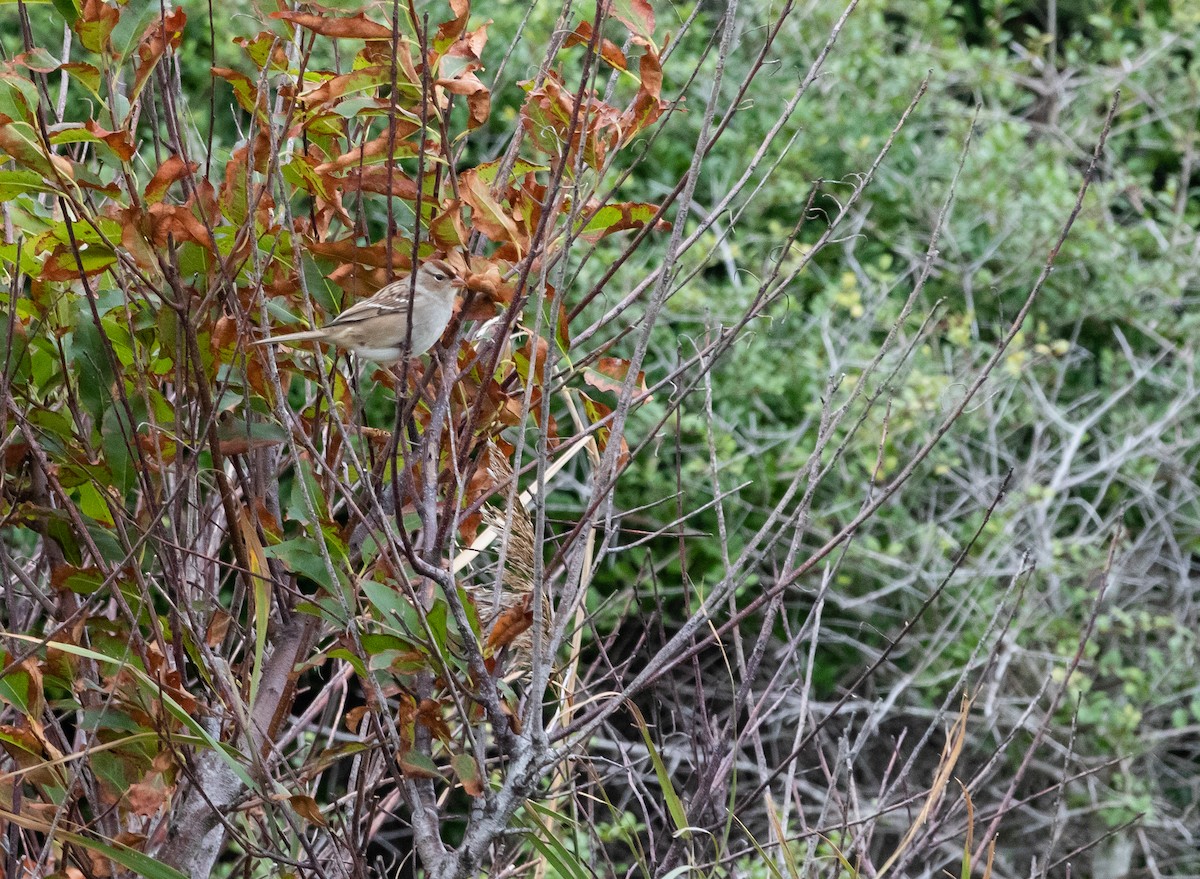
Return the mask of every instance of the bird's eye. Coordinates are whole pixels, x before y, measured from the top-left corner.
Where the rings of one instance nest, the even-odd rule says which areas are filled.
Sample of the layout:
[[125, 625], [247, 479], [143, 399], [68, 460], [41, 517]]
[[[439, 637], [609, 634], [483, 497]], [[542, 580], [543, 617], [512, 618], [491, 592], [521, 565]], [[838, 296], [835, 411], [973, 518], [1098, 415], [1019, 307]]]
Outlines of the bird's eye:
[[439, 281], [443, 281], [447, 279], [446, 275], [440, 272], [434, 272], [433, 275], [434, 278]]

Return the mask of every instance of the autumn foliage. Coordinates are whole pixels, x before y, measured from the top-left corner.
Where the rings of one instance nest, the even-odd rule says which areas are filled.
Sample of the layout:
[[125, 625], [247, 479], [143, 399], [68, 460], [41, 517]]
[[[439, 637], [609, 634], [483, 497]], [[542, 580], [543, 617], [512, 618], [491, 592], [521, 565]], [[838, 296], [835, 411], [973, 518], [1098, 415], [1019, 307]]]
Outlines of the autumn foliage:
[[[538, 711], [521, 700], [520, 668], [538, 667], [536, 700], [565, 632], [544, 584], [564, 577], [563, 555], [588, 532], [568, 533], [556, 557], [533, 558], [529, 541], [497, 554], [517, 525], [532, 534], [539, 462], [570, 461], [580, 450], [619, 473], [628, 447], [608, 447], [614, 422], [647, 394], [639, 366], [600, 346], [572, 346], [579, 296], [554, 287], [569, 252], [615, 234], [667, 230], [658, 205], [615, 200], [609, 178], [625, 152], [667, 111], [654, 16], [645, 1], [602, 6], [595, 17], [574, 21], [524, 90], [504, 152], [481, 162], [472, 135], [493, 123], [494, 98], [481, 60], [490, 32], [466, 1], [329, 10], [313, 4], [271, 12], [257, 33], [233, 35], [244, 63], [210, 70], [232, 106], [209, 109], [177, 87], [183, 35], [208, 23], [157, 3], [55, 2], [71, 44], [56, 58], [22, 18], [27, 47], [0, 69], [0, 186], [8, 224], [1, 247], [6, 285], [3, 518], [32, 564], [7, 636], [0, 690], [8, 779], [0, 814], [27, 861], [59, 875], [204, 875], [231, 845], [322, 864], [328, 839], [352, 825], [364, 847], [386, 822], [372, 806], [350, 818], [336, 816], [350, 779], [387, 811], [413, 815], [414, 845], [429, 871], [453, 875], [442, 823], [499, 783], [520, 755], [519, 795], [496, 812], [504, 826], [551, 765], [547, 748], [518, 738]], [[458, 316], [431, 358], [389, 371], [299, 350], [248, 348], [265, 327], [320, 321], [436, 252], [468, 279]], [[213, 138], [214, 121], [233, 112], [239, 137], [225, 147]], [[601, 69], [621, 75], [612, 100], [586, 83]], [[332, 680], [348, 682], [353, 704], [326, 702]], [[324, 718], [325, 739], [310, 734], [311, 719]]]

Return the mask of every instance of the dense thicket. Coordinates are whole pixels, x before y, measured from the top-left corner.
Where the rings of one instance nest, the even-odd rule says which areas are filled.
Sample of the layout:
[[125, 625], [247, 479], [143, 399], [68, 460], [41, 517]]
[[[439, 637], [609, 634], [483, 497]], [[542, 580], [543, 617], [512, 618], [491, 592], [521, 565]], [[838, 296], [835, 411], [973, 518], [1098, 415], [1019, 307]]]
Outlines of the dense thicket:
[[[973, 2], [500, 4], [151, 4], [60, 0], [0, 6], [0, 177], [3, 668], [0, 672], [0, 871], [3, 875], [538, 876], [1160, 876], [1198, 874], [1200, 678], [1197, 325], [1200, 18], [1186, 3]], [[436, 251], [468, 280], [461, 313], [432, 355], [391, 371], [327, 353], [249, 348], [263, 331], [323, 320]]]

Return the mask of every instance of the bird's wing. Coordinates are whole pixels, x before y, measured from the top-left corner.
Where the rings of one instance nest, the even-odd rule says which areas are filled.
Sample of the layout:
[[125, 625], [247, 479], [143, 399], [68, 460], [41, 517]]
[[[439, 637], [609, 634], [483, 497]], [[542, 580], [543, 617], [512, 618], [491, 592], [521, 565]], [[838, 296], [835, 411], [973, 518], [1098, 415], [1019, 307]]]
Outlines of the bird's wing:
[[380, 290], [375, 296], [357, 303], [339, 314], [328, 326], [344, 326], [383, 316], [403, 316], [409, 313], [409, 288], [407, 279], [401, 282], [395, 282]]

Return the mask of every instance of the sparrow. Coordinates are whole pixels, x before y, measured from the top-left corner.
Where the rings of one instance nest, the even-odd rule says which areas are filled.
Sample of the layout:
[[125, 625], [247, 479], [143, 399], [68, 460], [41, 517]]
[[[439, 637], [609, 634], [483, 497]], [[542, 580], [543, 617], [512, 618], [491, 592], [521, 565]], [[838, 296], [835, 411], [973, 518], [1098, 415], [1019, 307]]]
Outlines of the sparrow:
[[378, 363], [388, 363], [419, 356], [429, 350], [442, 335], [452, 315], [456, 293], [464, 284], [450, 265], [439, 259], [427, 259], [417, 267], [415, 291], [411, 286], [410, 275], [406, 275], [380, 289], [374, 296], [351, 306], [321, 328], [255, 340], [254, 345], [268, 345], [307, 341], [328, 342]]

